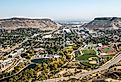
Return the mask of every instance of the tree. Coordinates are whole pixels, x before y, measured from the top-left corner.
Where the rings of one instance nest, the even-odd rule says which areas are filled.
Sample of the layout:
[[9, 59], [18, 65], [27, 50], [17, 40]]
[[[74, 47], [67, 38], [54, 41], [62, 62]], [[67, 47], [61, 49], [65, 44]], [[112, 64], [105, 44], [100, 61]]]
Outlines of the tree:
[[57, 70], [58, 66], [55, 62], [54, 67], [54, 69]]
[[46, 70], [48, 66], [46, 63], [43, 63], [43, 68]]
[[67, 54], [66, 57], [67, 59], [71, 59], [72, 56], [69, 54]]
[[37, 70], [37, 72], [41, 71], [42, 67], [41, 66], [43, 65], [40, 64], [38, 65], [34, 68], [36, 72]]
[[15, 79], [14, 78], [10, 78], [9, 81], [10, 82], [15, 82]]

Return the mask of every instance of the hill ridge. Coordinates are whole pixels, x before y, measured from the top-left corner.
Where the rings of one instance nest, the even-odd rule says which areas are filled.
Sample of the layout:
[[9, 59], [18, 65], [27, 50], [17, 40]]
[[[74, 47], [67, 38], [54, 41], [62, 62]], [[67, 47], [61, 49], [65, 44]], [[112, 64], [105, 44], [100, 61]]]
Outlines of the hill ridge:
[[57, 28], [57, 23], [53, 21], [50, 19], [38, 19], [24, 18], [20, 18], [15, 17], [11, 18], [5, 19], [0, 19], [0, 28], [5, 29], [9, 29], [10, 30], [20, 28], [40, 28], [45, 30], [48, 29], [46, 30], [51, 30], [52, 28], [52, 30]]
[[107, 29], [111, 29], [109, 28], [116, 29], [121, 28], [121, 17], [96, 17], [98, 18], [93, 18], [95, 19], [90, 22], [82, 26], [83, 27], [91, 29], [99, 28], [98, 29], [102, 28]]

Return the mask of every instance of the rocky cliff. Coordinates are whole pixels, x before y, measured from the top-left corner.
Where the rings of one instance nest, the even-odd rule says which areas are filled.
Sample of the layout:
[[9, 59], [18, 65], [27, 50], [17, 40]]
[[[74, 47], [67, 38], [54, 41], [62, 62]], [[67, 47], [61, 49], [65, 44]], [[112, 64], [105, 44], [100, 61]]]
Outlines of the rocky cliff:
[[43, 30], [52, 30], [57, 28], [58, 27], [57, 24], [58, 23], [56, 23], [50, 19], [36, 19], [22, 18], [11, 18], [9, 19], [0, 19], [0, 28], [6, 29], [10, 29], [25, 28], [39, 28]]
[[113, 29], [121, 28], [121, 18], [117, 17], [103, 17], [99, 18], [96, 18], [92, 21], [82, 26], [90, 29], [99, 28], [115, 28]]

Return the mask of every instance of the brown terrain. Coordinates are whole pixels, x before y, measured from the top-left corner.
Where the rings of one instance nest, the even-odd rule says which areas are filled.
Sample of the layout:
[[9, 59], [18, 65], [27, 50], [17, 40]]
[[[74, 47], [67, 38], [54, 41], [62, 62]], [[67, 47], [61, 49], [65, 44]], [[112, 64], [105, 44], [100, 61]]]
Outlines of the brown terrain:
[[105, 28], [105, 29], [110, 28], [116, 29], [121, 28], [121, 18], [117, 17], [99, 17], [101, 18], [96, 18], [90, 22], [86, 24], [85, 24], [81, 26], [87, 28], [91, 29], [100, 28], [100, 29]]
[[54, 22], [50, 19], [36, 19], [22, 18], [11, 18], [9, 19], [0, 19], [0, 28], [7, 29], [11, 30], [19, 28], [39, 28], [43, 30], [53, 30], [57, 28], [58, 26], [57, 27], [57, 23]]

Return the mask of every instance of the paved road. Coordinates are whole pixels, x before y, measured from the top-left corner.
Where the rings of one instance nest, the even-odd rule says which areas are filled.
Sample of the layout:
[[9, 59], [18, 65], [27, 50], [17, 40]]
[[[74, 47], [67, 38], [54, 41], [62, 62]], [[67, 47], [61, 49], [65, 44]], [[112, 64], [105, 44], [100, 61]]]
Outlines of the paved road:
[[12, 75], [6, 77], [0, 78], [0, 81], [2, 81], [6, 79], [16, 75], [20, 73], [30, 65], [32, 64], [30, 64], [28, 65], [23, 68], [18, 72]]
[[111, 66], [119, 62], [120, 60], [121, 62], [121, 53], [119, 54], [115, 57], [114, 56], [111, 60], [107, 61], [109, 62], [103, 65], [99, 68], [92, 71], [90, 71], [79, 76], [76, 77], [80, 78], [78, 77], [82, 78], [88, 75], [98, 72], [102, 71], [109, 68]]
[[[76, 79], [80, 78], [84, 78], [84, 77], [94, 73], [102, 71], [109, 68], [111, 66], [119, 62], [120, 60], [121, 62], [121, 53], [119, 51], [119, 53], [106, 63], [99, 68], [88, 72], [82, 74], [78, 74], [74, 76], [69, 77], [72, 78], [78, 78]], [[63, 79], [68, 80], [70, 78], [68, 77], [60, 77], [62, 78], [57, 78], [45, 80], [42, 82], [55, 82], [61, 80], [65, 80]]]
[[[30, 37], [28, 37], [20, 43], [18, 43], [18, 44], [7, 50], [5, 52], [10, 52], [15, 49], [22, 45], [23, 43], [27, 42], [29, 40], [29, 38], [34, 38], [34, 37], [37, 37], [38, 35], [42, 34], [42, 33], [35, 34]], [[19, 72], [14, 74], [16, 74], [6, 77], [0, 79], [1, 80], [6, 78], [8, 78], [13, 76], [21, 72], [24, 69], [29, 66], [24, 67], [23, 69], [20, 70]], [[56, 31], [54, 30], [55, 31], [47, 32], [47, 33], [43, 33], [43, 34], [52, 34], [53, 32]], [[57, 30], [57, 29], [56, 29]], [[18, 51], [18, 50], [17, 50]]]

